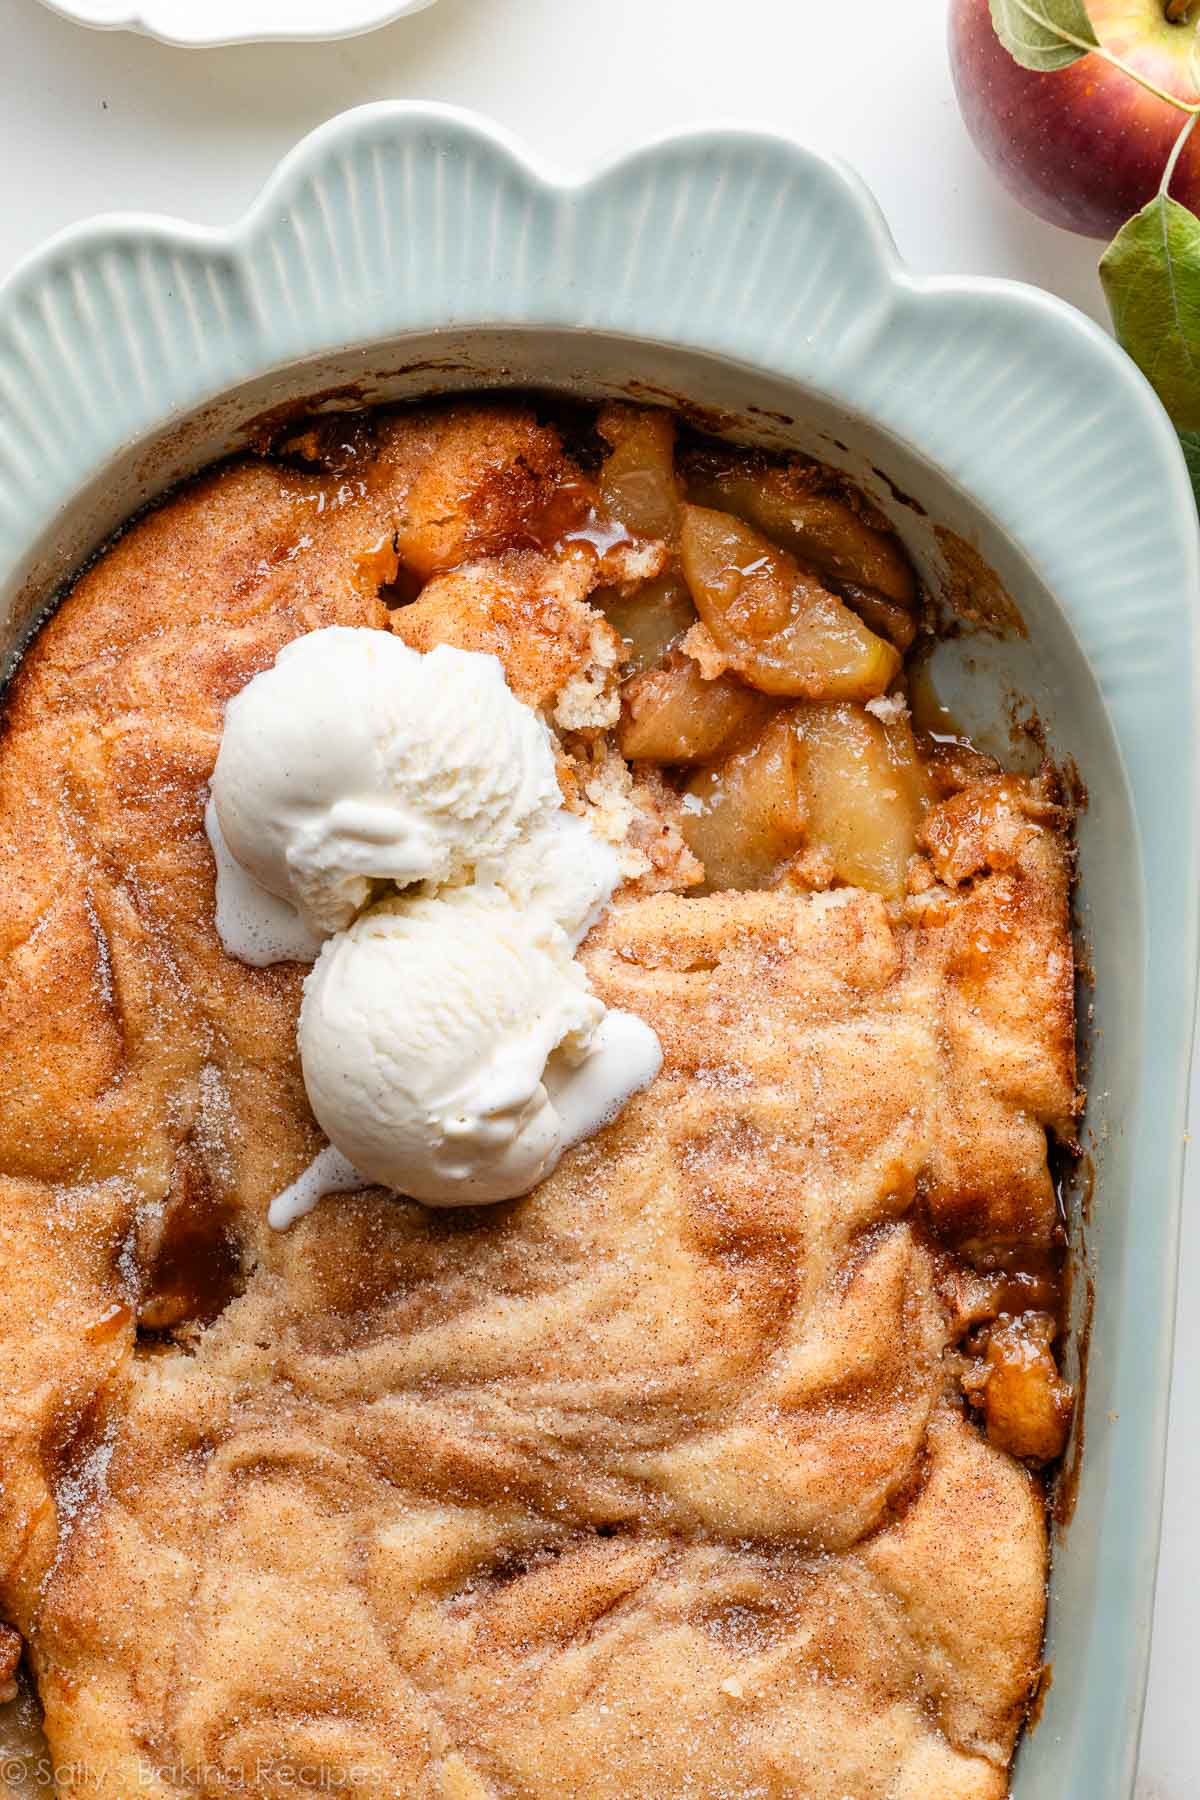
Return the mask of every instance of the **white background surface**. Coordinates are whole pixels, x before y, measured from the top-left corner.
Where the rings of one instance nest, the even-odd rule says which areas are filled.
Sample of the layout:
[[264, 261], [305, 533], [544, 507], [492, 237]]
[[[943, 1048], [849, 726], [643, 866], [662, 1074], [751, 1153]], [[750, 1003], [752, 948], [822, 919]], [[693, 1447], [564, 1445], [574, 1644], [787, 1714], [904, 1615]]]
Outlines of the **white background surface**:
[[[875, 191], [904, 255], [918, 271], [999, 273], [1040, 283], [1102, 319], [1103, 305], [1094, 272], [1098, 247], [1031, 220], [1002, 194], [960, 128], [943, 49], [946, 0], [448, 0], [379, 33], [339, 44], [181, 53], [126, 34], [88, 33], [49, 14], [34, 0], [0, 0], [0, 275], [52, 230], [100, 209], [149, 209], [222, 224], [243, 210], [275, 161], [305, 132], [336, 111], [373, 99], [404, 97], [448, 100], [490, 113], [564, 170], [578, 170], [652, 132], [722, 117], [780, 128], [855, 164]], [[1138, 1800], [1193, 1800], [1200, 1792], [1200, 1554], [1197, 1533], [1200, 1493], [1200, 1224], [1193, 1205], [1185, 1240], [1167, 1513], [1153, 1668]]]

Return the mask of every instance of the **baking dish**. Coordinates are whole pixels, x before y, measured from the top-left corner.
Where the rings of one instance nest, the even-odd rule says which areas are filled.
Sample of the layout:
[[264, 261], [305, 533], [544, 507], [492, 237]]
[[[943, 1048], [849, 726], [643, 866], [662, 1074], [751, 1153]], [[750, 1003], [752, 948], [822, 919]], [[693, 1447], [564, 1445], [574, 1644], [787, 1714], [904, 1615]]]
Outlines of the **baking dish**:
[[525, 386], [676, 401], [745, 441], [798, 447], [846, 470], [890, 516], [932, 586], [947, 593], [962, 555], [979, 554], [1019, 610], [1025, 631], [968, 632], [939, 652], [938, 685], [975, 737], [1012, 755], [1011, 737], [1074, 763], [1090, 797], [1080, 825], [1080, 929], [1094, 984], [1081, 1003], [1095, 1189], [1088, 1213], [1074, 1195], [1078, 1336], [1094, 1289], [1082, 1464], [1072, 1519], [1057, 1532], [1047, 1656], [1054, 1672], [1040, 1721], [1018, 1755], [1017, 1800], [1127, 1800], [1132, 1785], [1149, 1638], [1160, 1510], [1196, 945], [1197, 526], [1187, 475], [1170, 426], [1138, 372], [1095, 327], [1044, 293], [987, 280], [915, 280], [901, 268], [874, 203], [850, 174], [787, 141], [731, 128], [657, 142], [580, 185], [556, 183], [483, 122], [441, 107], [383, 104], [335, 119], [288, 157], [247, 219], [226, 233], [141, 217], [112, 217], [66, 232], [24, 264], [0, 290], [0, 619], [11, 660], [53, 591], [120, 522], [185, 473], [243, 443], [307, 396], [332, 409], [456, 388]]

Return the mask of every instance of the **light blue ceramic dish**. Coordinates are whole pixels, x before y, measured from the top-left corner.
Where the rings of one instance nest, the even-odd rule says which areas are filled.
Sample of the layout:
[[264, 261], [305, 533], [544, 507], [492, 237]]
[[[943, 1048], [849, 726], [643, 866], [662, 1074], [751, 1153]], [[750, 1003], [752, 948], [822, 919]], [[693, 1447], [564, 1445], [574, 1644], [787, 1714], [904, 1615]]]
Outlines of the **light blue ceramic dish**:
[[126, 516], [181, 475], [238, 444], [255, 415], [313, 393], [335, 405], [494, 382], [687, 398], [750, 440], [794, 444], [848, 470], [891, 516], [935, 587], [946, 574], [932, 527], [946, 526], [973, 544], [1002, 579], [1029, 626], [1027, 639], [968, 638], [945, 654], [960, 713], [984, 740], [1003, 732], [1013, 689], [1039, 712], [1053, 755], [1075, 758], [1091, 797], [1080, 828], [1081, 920], [1095, 969], [1094, 1018], [1085, 1013], [1097, 1182], [1085, 1254], [1096, 1292], [1079, 1505], [1055, 1549], [1049, 1648], [1054, 1677], [1042, 1720], [1018, 1758], [1018, 1800], [1127, 1800], [1132, 1784], [1147, 1657], [1159, 1525], [1196, 944], [1197, 524], [1183, 463], [1165, 417], [1134, 367], [1086, 320], [1042, 293], [993, 281], [913, 278], [901, 268], [877, 209], [853, 176], [788, 142], [738, 130], [711, 131], [655, 144], [579, 186], [554, 183], [487, 125], [445, 109], [385, 104], [334, 120], [287, 159], [248, 218], [226, 233], [141, 217], [108, 218], [59, 236], [0, 288], [0, 606], [5, 646], [15, 651], [51, 591]]

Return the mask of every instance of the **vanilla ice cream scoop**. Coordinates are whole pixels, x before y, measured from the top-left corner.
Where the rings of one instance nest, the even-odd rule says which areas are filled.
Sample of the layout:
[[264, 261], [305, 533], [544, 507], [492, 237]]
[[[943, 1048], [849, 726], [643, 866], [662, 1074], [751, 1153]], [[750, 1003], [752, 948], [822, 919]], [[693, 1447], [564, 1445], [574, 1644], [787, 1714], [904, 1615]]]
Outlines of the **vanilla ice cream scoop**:
[[319, 938], [350, 924], [380, 882], [409, 885], [463, 878], [481, 859], [497, 865], [520, 839], [561, 805], [552, 742], [544, 722], [512, 695], [497, 658], [441, 645], [423, 656], [386, 631], [332, 626], [298, 638], [229, 702], [211, 787], [218, 838], [245, 876], [294, 909], [308, 934]]
[[215, 922], [226, 951], [252, 965], [317, 958], [305, 984], [298, 1034], [303, 1073], [314, 1115], [331, 1142], [270, 1207], [270, 1223], [283, 1229], [330, 1193], [378, 1183], [431, 1205], [483, 1204], [524, 1195], [551, 1172], [566, 1149], [597, 1130], [658, 1073], [663, 1054], [653, 1030], [632, 1015], [605, 1009], [573, 954], [611, 898], [620, 874], [615, 851], [561, 804], [553, 739], [543, 719], [513, 696], [496, 657], [443, 646], [420, 655], [386, 630], [330, 627], [297, 639], [229, 702], [205, 817], [217, 871]]
[[365, 1178], [432, 1205], [486, 1204], [526, 1193], [552, 1170], [566, 1148], [597, 1129], [656, 1074], [663, 1058], [651, 1028], [630, 1015], [607, 1011], [572, 958], [572, 941], [543, 907], [521, 908], [500, 889], [452, 888], [433, 898], [399, 898], [373, 907], [325, 945], [305, 985], [298, 1040], [313, 1113], [339, 1153]]
[[520, 909], [545, 912], [562, 929], [573, 951], [602, 915], [620, 879], [619, 860], [613, 847], [597, 837], [584, 820], [561, 809], [523, 835], [503, 858], [478, 862], [474, 875], [480, 889], [497, 888]]

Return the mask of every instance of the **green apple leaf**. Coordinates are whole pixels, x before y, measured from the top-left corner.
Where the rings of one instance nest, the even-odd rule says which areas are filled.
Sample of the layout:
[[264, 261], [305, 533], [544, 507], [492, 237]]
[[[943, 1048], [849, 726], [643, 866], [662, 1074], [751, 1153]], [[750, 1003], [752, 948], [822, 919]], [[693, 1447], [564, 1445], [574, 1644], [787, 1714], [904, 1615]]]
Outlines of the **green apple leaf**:
[[1041, 72], [1058, 70], [1075, 62], [1099, 45], [1083, 0], [990, 0], [991, 19], [995, 30], [1006, 50], [1022, 67]]
[[1200, 432], [1200, 217], [1162, 193], [1123, 226], [1100, 260], [1100, 275], [1118, 341], [1149, 379], [1179, 432]]

